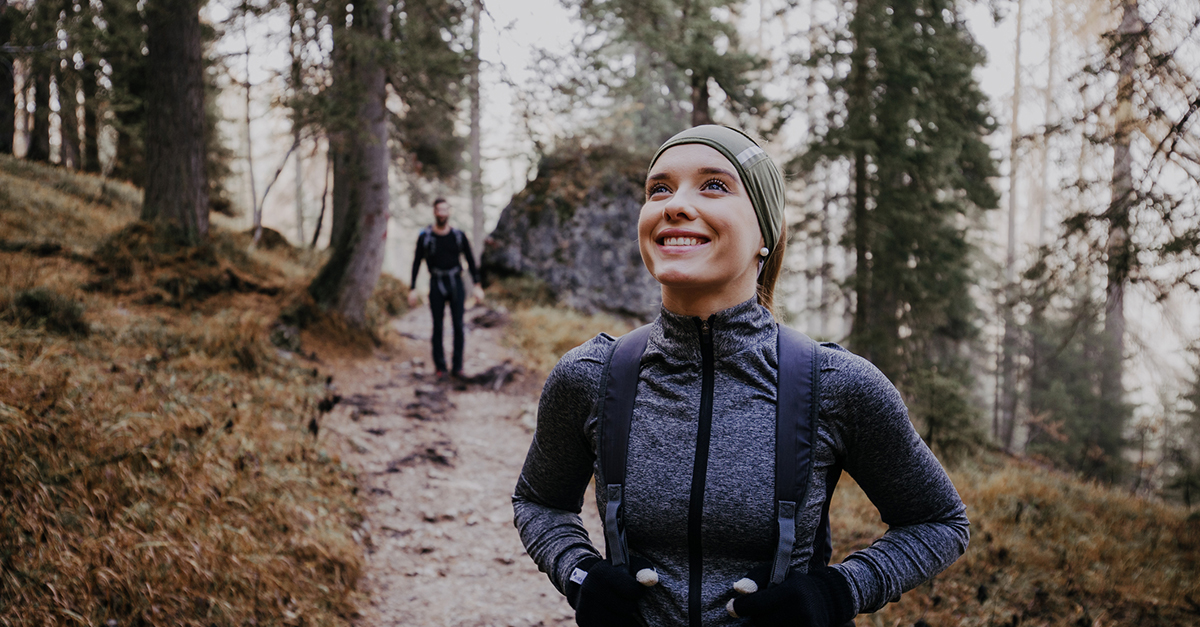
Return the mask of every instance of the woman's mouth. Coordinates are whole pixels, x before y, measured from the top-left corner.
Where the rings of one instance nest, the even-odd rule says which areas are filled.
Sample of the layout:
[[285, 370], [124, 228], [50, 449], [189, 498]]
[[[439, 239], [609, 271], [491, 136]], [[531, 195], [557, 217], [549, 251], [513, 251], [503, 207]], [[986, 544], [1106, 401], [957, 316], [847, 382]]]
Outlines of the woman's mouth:
[[675, 249], [681, 252], [685, 249], [691, 248], [707, 244], [711, 241], [709, 238], [697, 233], [680, 229], [666, 229], [657, 236], [656, 240], [659, 246], [665, 249]]

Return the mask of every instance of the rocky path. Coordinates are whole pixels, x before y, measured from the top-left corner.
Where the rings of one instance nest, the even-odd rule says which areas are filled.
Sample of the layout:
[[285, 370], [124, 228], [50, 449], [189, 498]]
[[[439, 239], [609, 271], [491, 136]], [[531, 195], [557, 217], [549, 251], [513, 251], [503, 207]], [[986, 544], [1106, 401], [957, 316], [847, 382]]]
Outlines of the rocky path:
[[[321, 437], [326, 448], [360, 469], [363, 488], [368, 491], [363, 540], [368, 557], [363, 587], [371, 597], [359, 626], [494, 626], [573, 625], [573, 611], [526, 555], [512, 523], [510, 496], [532, 435], [541, 376], [519, 373], [516, 355], [500, 343], [504, 326], [483, 327], [497, 317], [480, 308], [467, 312], [468, 329], [465, 371], [468, 376], [491, 371], [501, 376], [501, 385], [487, 378], [465, 385], [435, 380], [429, 358], [430, 315], [424, 307], [392, 323], [407, 341], [400, 351], [362, 360], [331, 364], [337, 391], [344, 399], [322, 420]], [[600, 529], [592, 505], [584, 508], [590, 530]]]

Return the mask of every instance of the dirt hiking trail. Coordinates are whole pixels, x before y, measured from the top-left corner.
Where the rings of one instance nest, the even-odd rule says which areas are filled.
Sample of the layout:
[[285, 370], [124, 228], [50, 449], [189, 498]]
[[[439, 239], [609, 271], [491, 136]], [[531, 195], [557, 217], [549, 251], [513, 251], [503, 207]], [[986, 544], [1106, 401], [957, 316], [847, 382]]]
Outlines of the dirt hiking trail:
[[[431, 316], [427, 307], [418, 307], [391, 324], [406, 339], [398, 351], [378, 352], [372, 358], [332, 362], [326, 365], [341, 400], [320, 422], [321, 443], [359, 471], [366, 502], [361, 540], [367, 557], [362, 589], [370, 595], [357, 626], [525, 627], [539, 625], [574, 625], [572, 609], [524, 552], [512, 520], [511, 494], [531, 439], [543, 374], [521, 372], [516, 352], [502, 345], [503, 316], [481, 306], [467, 312], [464, 371], [471, 383], [436, 381], [430, 357]], [[594, 541], [600, 526], [590, 490], [583, 510]], [[452, 337], [447, 323], [445, 341], [448, 359]]]

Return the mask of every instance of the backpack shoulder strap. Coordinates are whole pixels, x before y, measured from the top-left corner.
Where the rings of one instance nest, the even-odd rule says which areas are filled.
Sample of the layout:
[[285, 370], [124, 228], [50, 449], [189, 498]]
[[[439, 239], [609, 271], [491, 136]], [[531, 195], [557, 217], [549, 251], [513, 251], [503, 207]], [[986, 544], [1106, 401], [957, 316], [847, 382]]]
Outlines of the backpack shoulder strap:
[[605, 366], [602, 379], [605, 391], [601, 401], [599, 434], [600, 448], [599, 456], [600, 468], [606, 483], [604, 488], [606, 500], [604, 523], [606, 551], [615, 567], [628, 564], [628, 550], [624, 531], [622, 501], [625, 479], [629, 436], [642, 356], [648, 343], [651, 325], [645, 325], [623, 336], [617, 340]]
[[434, 251], [434, 241], [432, 229], [432, 226], [425, 226], [420, 232], [420, 243], [425, 249], [426, 256], [431, 257]]
[[452, 230], [455, 236], [457, 246], [460, 254], [463, 252], [463, 240], [465, 236], [463, 231], [454, 227]]
[[780, 584], [787, 576], [796, 539], [796, 515], [807, 499], [813, 465], [813, 445], [816, 439], [816, 427], [818, 410], [818, 385], [817, 344], [804, 334], [782, 325], [778, 325], [778, 364], [776, 432], [775, 483], [777, 531], [777, 545], [771, 571], [770, 584]]

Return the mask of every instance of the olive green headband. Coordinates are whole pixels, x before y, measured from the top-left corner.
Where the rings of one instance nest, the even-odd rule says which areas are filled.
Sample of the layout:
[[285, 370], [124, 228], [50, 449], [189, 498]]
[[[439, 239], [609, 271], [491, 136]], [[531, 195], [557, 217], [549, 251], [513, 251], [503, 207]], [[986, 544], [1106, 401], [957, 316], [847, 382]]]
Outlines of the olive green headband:
[[765, 245], [770, 251], [774, 250], [782, 229], [785, 193], [782, 175], [771, 158], [749, 136], [733, 128], [717, 125], [702, 125], [680, 132], [665, 142], [659, 149], [650, 163], [649, 169], [668, 148], [683, 144], [702, 144], [714, 148], [733, 164], [747, 191], [756, 214]]

